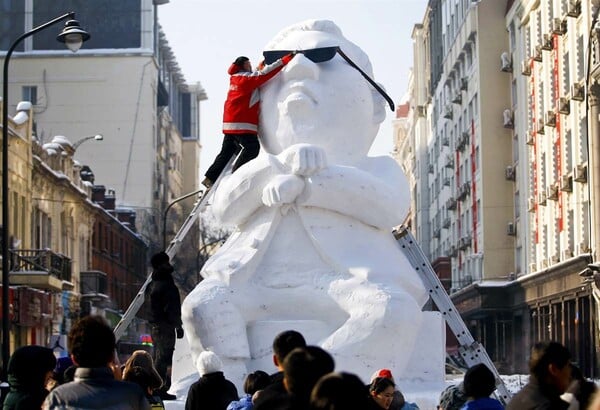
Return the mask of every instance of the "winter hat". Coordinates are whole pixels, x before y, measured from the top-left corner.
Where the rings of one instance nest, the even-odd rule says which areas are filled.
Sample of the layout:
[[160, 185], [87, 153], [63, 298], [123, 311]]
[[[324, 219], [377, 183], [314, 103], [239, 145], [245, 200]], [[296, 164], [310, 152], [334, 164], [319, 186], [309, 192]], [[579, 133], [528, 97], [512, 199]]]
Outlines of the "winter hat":
[[201, 376], [206, 374], [218, 372], [222, 370], [223, 365], [220, 359], [214, 352], [210, 351], [202, 351], [196, 360], [196, 367], [198, 371]]
[[7, 369], [8, 379], [11, 386], [30, 387], [39, 387], [43, 386], [47, 372], [53, 371], [56, 365], [56, 358], [51, 348], [34, 345], [26, 345], [15, 350], [9, 360]]
[[144, 350], [136, 350], [128, 360], [126, 361], [123, 372], [123, 380], [129, 380], [129, 374], [133, 368], [138, 367], [144, 369], [147, 374], [148, 382], [148, 386], [154, 390], [160, 388], [163, 383], [161, 376], [158, 373], [154, 365], [151, 355]]
[[467, 399], [464, 393], [462, 383], [458, 385], [453, 385], [446, 388], [441, 394], [440, 398], [439, 407], [444, 410], [459, 410], [466, 403]]
[[391, 370], [384, 368], [376, 371], [371, 377], [371, 382], [372, 384], [373, 380], [379, 377], [382, 377], [387, 378], [393, 381], [394, 383], [394, 379], [392, 375]]
[[159, 252], [152, 256], [151, 261], [151, 266], [155, 269], [165, 264], [169, 263], [170, 259], [168, 255], [164, 252]]
[[249, 58], [244, 56], [241, 56], [237, 58], [236, 59], [233, 64], [234, 64], [243, 70], [245, 62], [249, 61]]

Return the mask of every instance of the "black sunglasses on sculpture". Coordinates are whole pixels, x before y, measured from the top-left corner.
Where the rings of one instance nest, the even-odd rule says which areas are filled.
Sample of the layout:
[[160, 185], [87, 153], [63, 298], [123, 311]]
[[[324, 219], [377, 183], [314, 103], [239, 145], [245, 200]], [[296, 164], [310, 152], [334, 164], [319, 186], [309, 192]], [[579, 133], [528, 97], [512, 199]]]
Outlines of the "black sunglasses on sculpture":
[[341, 50], [339, 46], [333, 46], [331, 47], [325, 47], [303, 50], [275, 50], [263, 51], [263, 55], [265, 64], [270, 64], [282, 57], [293, 52], [297, 53], [301, 53], [310, 60], [315, 63], [319, 63], [331, 60], [338, 53], [347, 63], [358, 71], [384, 98], [388, 103], [391, 110], [395, 112], [395, 106], [393, 101], [387, 93], [356, 64]]

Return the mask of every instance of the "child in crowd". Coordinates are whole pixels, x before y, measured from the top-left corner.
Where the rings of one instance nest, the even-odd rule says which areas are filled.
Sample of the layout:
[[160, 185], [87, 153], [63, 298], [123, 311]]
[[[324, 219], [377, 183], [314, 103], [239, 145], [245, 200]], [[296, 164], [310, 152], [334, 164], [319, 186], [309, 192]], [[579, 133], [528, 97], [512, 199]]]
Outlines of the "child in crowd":
[[490, 369], [484, 364], [477, 364], [468, 369], [465, 375], [463, 383], [464, 387], [464, 391], [468, 400], [460, 410], [505, 410], [499, 401], [490, 397], [496, 388], [496, 384], [494, 375]]
[[247, 375], [243, 386], [245, 395], [240, 398], [240, 400], [231, 402], [227, 407], [227, 410], [253, 410], [253, 397], [255, 393], [267, 387], [270, 383], [270, 377], [266, 372], [258, 370]]

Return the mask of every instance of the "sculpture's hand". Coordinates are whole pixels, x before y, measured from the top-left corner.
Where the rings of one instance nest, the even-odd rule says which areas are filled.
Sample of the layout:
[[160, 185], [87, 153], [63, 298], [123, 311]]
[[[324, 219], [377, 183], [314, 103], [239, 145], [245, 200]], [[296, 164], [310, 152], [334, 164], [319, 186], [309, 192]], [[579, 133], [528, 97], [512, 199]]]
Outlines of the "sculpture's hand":
[[278, 206], [292, 203], [301, 194], [304, 189], [305, 183], [303, 179], [294, 175], [277, 175], [263, 188], [262, 199], [263, 203], [267, 206]]
[[284, 164], [294, 175], [305, 176], [310, 176], [326, 167], [327, 163], [325, 151], [321, 148], [317, 146], [309, 144], [297, 144], [287, 148], [276, 157]]

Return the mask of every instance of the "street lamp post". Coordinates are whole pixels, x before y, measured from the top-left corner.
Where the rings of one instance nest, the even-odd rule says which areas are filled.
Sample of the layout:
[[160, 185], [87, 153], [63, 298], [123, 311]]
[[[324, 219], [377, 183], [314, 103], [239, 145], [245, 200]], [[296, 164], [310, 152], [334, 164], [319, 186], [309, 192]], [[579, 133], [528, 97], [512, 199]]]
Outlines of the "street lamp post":
[[71, 51], [76, 52], [81, 47], [82, 43], [90, 38], [89, 34], [81, 29], [74, 12], [69, 12], [34, 28], [18, 37], [9, 48], [4, 58], [3, 71], [2, 121], [2, 240], [2, 372], [1, 376], [3, 381], [7, 381], [7, 367], [10, 354], [10, 339], [9, 334], [10, 330], [9, 309], [9, 242], [9, 209], [8, 204], [9, 194], [8, 185], [9, 181], [8, 173], [8, 69], [11, 55], [22, 40], [57, 23], [68, 19], [61, 33], [57, 36], [57, 40], [64, 43]]
[[207, 188], [203, 188], [198, 190], [197, 190], [177, 198], [167, 205], [163, 215], [163, 250], [166, 250], [167, 242], [166, 238], [167, 236], [166, 228], [167, 222], [167, 216], [168, 212], [172, 206], [181, 201], [195, 195], [199, 194]]
[[100, 141], [103, 140], [103, 135], [99, 134], [95, 134], [97, 135], [92, 135], [84, 137], [78, 140], [74, 143], [73, 142], [72, 147], [74, 151], [83, 143], [90, 140]]

